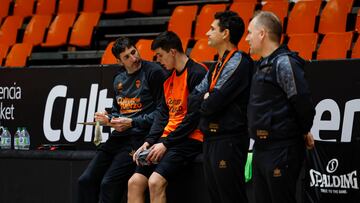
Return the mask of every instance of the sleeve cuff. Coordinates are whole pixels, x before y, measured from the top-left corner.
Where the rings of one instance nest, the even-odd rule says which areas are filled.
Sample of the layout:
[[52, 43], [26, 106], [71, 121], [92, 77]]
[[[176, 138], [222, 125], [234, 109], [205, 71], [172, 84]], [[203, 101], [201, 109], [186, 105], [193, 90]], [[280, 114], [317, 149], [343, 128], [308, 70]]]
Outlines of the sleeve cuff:
[[137, 118], [132, 118], [132, 122], [131, 123], [132, 127], [139, 127], [139, 119]]
[[168, 141], [169, 140], [165, 140], [162, 142], [164, 146], [168, 149], [172, 146], [171, 145]]
[[144, 143], [145, 142], [148, 142], [150, 146], [151, 146], [155, 143], [154, 140], [150, 139], [145, 139]]

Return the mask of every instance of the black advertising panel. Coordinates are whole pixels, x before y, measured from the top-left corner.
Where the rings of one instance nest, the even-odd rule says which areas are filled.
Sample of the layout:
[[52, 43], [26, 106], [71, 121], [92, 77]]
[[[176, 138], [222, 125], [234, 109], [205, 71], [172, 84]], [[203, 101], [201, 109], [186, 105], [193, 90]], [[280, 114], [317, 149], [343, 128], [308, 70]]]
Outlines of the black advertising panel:
[[316, 148], [307, 155], [307, 166], [306, 170], [307, 172], [305, 189], [306, 193], [305, 197], [305, 202], [318, 203], [340, 202], [357, 203], [360, 201], [360, 193], [359, 189], [360, 177], [359, 179], [360, 171], [360, 142], [344, 143], [316, 142]]
[[333, 61], [316, 61], [312, 62], [306, 66], [306, 73], [311, 89], [314, 102], [316, 106], [316, 114], [312, 131], [316, 139], [320, 141], [335, 142], [345, 142], [360, 141], [360, 64], [360, 60], [347, 60], [345, 61], [335, 60]]
[[317, 141], [315, 150], [307, 152], [307, 163], [305, 187], [305, 202], [317, 203], [348, 202], [360, 202], [359, 178], [360, 160], [360, 60], [354, 60], [338, 61], [316, 61], [312, 62], [306, 66], [306, 72], [310, 85], [314, 102], [316, 106], [316, 113], [311, 131]]
[[[78, 122], [93, 121], [94, 112], [107, 108], [111, 108], [113, 91], [111, 87], [113, 77], [116, 72], [116, 67], [108, 67], [96, 66], [98, 67], [44, 68], [2, 69], [0, 75], [0, 114], [1, 124], [9, 128], [12, 136], [18, 127], [26, 127], [30, 134], [31, 138], [31, 149], [37, 148], [40, 144], [76, 144], [78, 149], [94, 148], [92, 142], [94, 127], [77, 124]], [[105, 138], [108, 136], [109, 129], [105, 129], [103, 134]]]
[[[94, 149], [92, 142], [94, 134], [94, 127], [77, 124], [76, 122], [93, 121], [94, 112], [103, 110], [112, 106], [112, 80], [117, 70], [117, 66], [110, 67], [92, 66], [93, 67], [45, 68], [0, 69], [0, 117], [1, 125], [8, 127], [13, 136], [17, 127], [27, 127], [31, 137], [31, 148], [33, 149], [44, 143], [57, 144], [71, 144], [76, 145], [77, 149]], [[342, 61], [313, 61], [305, 67], [315, 106], [316, 112], [313, 126], [311, 130], [317, 143], [316, 149], [308, 152], [305, 187], [305, 202], [360, 202], [359, 182], [360, 152], [360, 60], [350, 60]], [[109, 135], [110, 129], [103, 128], [102, 133], [105, 141]]]

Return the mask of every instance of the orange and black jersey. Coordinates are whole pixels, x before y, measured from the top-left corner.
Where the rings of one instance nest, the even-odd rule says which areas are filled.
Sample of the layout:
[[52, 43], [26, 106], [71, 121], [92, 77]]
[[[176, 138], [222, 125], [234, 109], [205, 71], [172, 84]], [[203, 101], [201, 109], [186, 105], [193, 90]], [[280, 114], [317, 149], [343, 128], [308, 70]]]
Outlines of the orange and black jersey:
[[122, 132], [113, 131], [112, 135], [119, 136], [125, 136], [132, 135], [143, 136], [147, 134], [158, 111], [157, 107], [161, 100], [163, 92], [162, 89], [162, 85], [166, 78], [166, 73], [158, 64], [147, 61], [141, 61], [141, 69], [129, 75], [123, 67], [114, 78], [113, 86], [114, 90], [114, 95], [112, 113], [108, 116], [113, 117], [125, 117], [132, 118], [132, 128]]
[[155, 120], [152, 126], [149, 134], [146, 138], [145, 141], [153, 145], [161, 136], [161, 142], [168, 148], [182, 142], [189, 137], [196, 140], [202, 141], [203, 137], [202, 133], [197, 128], [199, 117], [199, 112], [196, 110], [189, 111], [188, 96], [191, 91], [201, 82], [206, 73], [206, 68], [190, 59], [189, 58], [182, 72], [172, 71], [163, 86], [164, 92], [164, 97], [161, 103], [161, 108], [159, 116]]

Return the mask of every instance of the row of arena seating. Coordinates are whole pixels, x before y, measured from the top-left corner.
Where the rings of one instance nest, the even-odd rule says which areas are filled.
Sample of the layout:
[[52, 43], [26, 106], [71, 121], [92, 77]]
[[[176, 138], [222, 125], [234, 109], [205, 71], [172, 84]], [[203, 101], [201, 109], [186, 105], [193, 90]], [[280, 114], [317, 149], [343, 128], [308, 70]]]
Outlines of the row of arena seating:
[[[293, 5], [288, 18], [288, 29], [287, 34], [283, 41], [288, 44], [291, 48], [298, 51], [303, 58], [310, 59], [328, 59], [345, 58], [349, 57], [356, 58], [360, 58], [360, 47], [357, 41], [350, 56], [348, 52], [352, 47], [353, 36], [352, 32], [346, 32], [346, 19], [348, 14], [351, 10], [354, 0], [338, 2], [340, 1], [330, 1], [324, 5], [319, 22], [323, 22], [320, 27], [322, 31], [318, 33], [314, 32], [315, 21], [320, 11], [321, 1], [316, 0], [299, 1]], [[225, 10], [227, 4], [209, 4], [202, 7], [200, 14], [197, 15], [198, 5], [176, 7], [171, 17], [168, 26], [168, 30], [176, 31], [183, 40], [183, 46], [187, 48], [187, 44], [192, 37], [192, 23], [197, 18], [194, 37], [197, 41], [190, 54], [194, 58], [200, 61], [214, 60], [216, 51], [208, 47], [205, 37], [205, 34], [211, 21], [211, 17], [215, 12]], [[238, 12], [247, 24], [252, 16], [258, 2], [247, 0], [248, 1], [234, 2], [228, 9]], [[263, 10], [269, 10], [275, 12], [283, 20], [287, 17], [289, 1], [279, 1], [262, 2], [263, 6]], [[110, 45], [102, 59], [102, 63], [111, 63], [115, 61], [111, 54], [106, 54], [110, 49]], [[244, 36], [239, 44], [239, 49], [249, 51], [249, 47]], [[340, 11], [344, 11], [342, 15], [334, 15], [334, 8], [339, 4]], [[141, 40], [138, 44], [149, 48], [150, 40]], [[145, 58], [152, 59], [152, 53], [146, 52]], [[360, 26], [360, 20], [357, 20], [357, 24], [356, 31]], [[338, 47], [334, 51], [332, 47]]]
[[153, 9], [153, 0], [87, 0], [0, 0], [1, 7], [0, 8], [0, 19], [5, 17], [12, 13], [14, 15], [25, 17], [36, 15], [50, 15], [66, 13], [71, 13], [75, 14], [79, 12], [93, 12], [111, 14], [123, 13], [130, 10], [147, 14], [151, 14]]
[[[306, 59], [327, 59], [360, 58], [360, 43], [358, 39], [358, 32], [360, 28], [360, 12], [358, 8], [359, 0], [298, 0], [294, 1], [282, 0], [269, 0], [265, 1], [249, 0], [233, 0], [220, 3], [216, 1], [190, 2], [185, 1], [181, 2], [173, 9], [169, 6], [171, 14], [169, 18], [164, 18], [167, 24], [167, 29], [176, 32], [182, 40], [183, 47], [187, 48], [189, 55], [199, 61], [211, 61], [216, 60], [216, 51], [207, 46], [207, 38], [205, 34], [208, 30], [214, 15], [217, 11], [231, 10], [239, 13], [247, 26], [255, 11], [260, 10], [271, 11], [278, 15], [284, 25], [284, 29], [282, 42], [288, 44], [290, 48], [297, 51]], [[25, 66], [34, 59], [37, 54], [34, 50], [50, 55], [58, 52], [60, 47], [66, 47], [67, 51], [81, 52], [76, 50], [96, 51], [95, 57], [99, 57], [98, 63], [107, 64], [116, 62], [110, 53], [111, 37], [107, 39], [107, 47], [105, 51], [99, 50], [99, 46], [94, 46], [100, 39], [96, 31], [106, 21], [109, 14], [121, 14], [133, 11], [146, 15], [142, 20], [153, 17], [155, 5], [167, 0], [15, 0], [0, 0], [1, 5], [0, 10], [0, 64], [9, 67], [20, 67]], [[155, 34], [148, 39], [140, 39], [137, 44], [143, 57], [150, 60], [154, 57], [149, 48]], [[246, 32], [238, 45], [239, 49], [249, 52], [249, 46], [245, 40]], [[112, 20], [121, 20], [123, 16], [113, 15]], [[138, 22], [140, 29], [146, 30], [144, 23]], [[61, 63], [61, 55], [56, 57]], [[140, 33], [137, 38], [147, 33]], [[112, 35], [113, 38], [120, 35]], [[174, 2], [168, 1], [169, 5]], [[252, 56], [257, 60], [257, 56]], [[47, 52], [50, 48], [51, 52]]]

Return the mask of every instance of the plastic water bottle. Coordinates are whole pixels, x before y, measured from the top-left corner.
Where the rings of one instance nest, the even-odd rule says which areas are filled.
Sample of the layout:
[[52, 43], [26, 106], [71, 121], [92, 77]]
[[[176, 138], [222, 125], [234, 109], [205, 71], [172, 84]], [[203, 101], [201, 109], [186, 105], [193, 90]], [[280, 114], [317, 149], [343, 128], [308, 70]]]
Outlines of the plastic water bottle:
[[19, 149], [20, 141], [19, 143], [20, 139], [19, 140], [21, 132], [20, 128], [21, 129], [22, 128], [18, 127], [14, 135], [14, 149], [17, 150]]
[[22, 133], [21, 133], [23, 136], [24, 140], [23, 144], [23, 148], [21, 149], [28, 150], [30, 149], [30, 135], [28, 131], [27, 131], [25, 127], [22, 129]]
[[18, 149], [23, 150], [25, 150], [26, 140], [25, 134], [25, 130], [24, 128], [20, 128], [19, 141]]
[[7, 128], [3, 128], [3, 133], [1, 135], [1, 142], [0, 142], [1, 144], [0, 145], [1, 149], [11, 149], [11, 135], [8, 129]]

